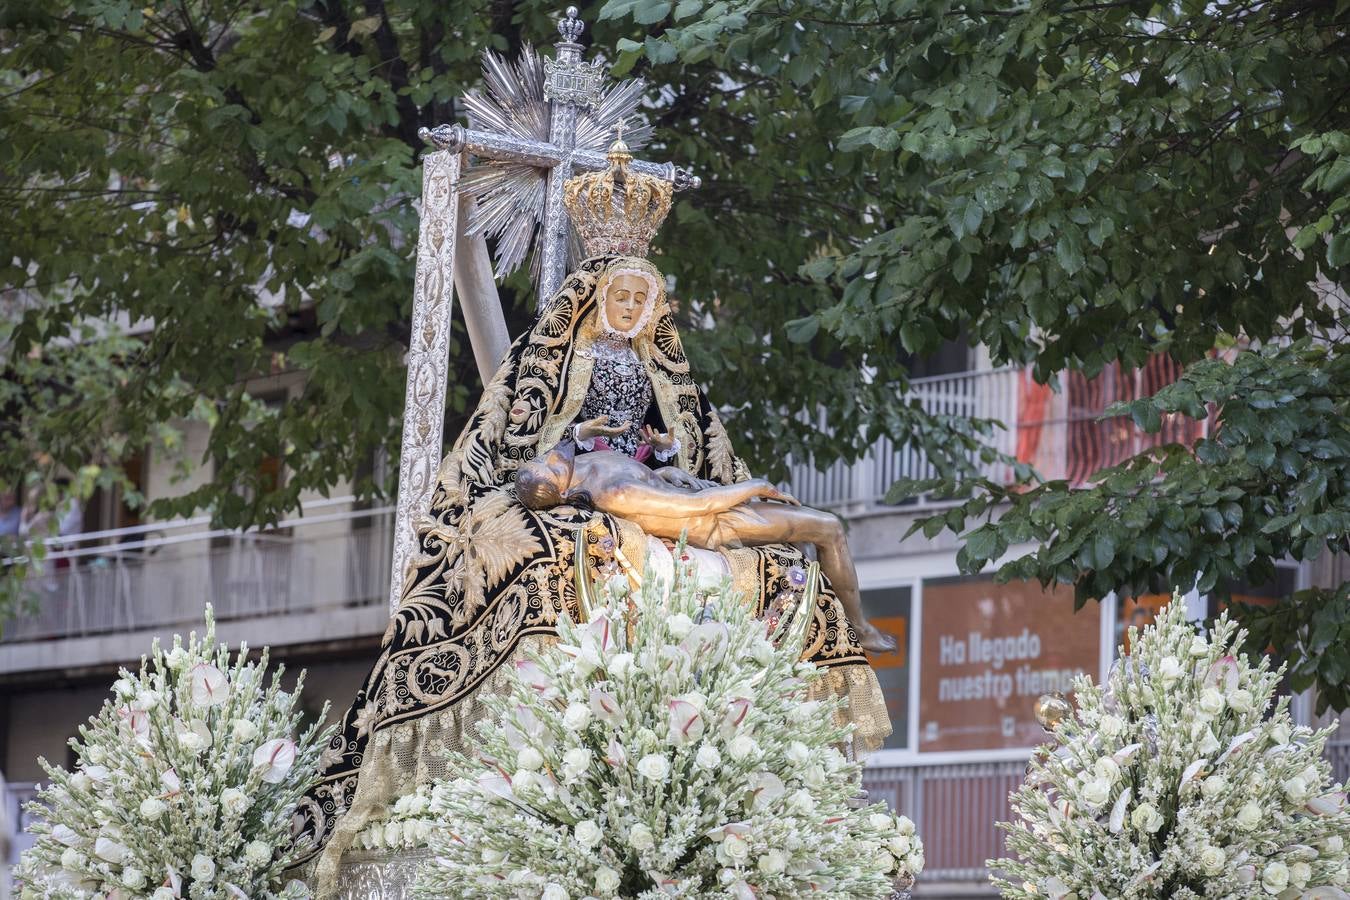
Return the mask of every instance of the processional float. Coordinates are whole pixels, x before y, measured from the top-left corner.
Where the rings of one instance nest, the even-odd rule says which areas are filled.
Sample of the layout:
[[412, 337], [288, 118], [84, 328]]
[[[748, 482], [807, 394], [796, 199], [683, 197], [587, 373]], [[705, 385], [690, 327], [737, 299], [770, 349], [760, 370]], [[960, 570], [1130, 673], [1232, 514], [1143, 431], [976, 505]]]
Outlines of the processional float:
[[[485, 383], [495, 371], [510, 343], [494, 278], [517, 269], [532, 252], [532, 272], [538, 303], [552, 296], [581, 252], [563, 206], [563, 184], [576, 172], [603, 170], [608, 164], [604, 152], [620, 129], [628, 146], [639, 151], [651, 139], [651, 126], [627, 122], [640, 104], [645, 86], [641, 79], [611, 83], [602, 59], [585, 62], [579, 39], [585, 28], [575, 7], [568, 7], [557, 28], [562, 38], [551, 60], [527, 46], [514, 63], [491, 52], [484, 53], [485, 89], [463, 97], [470, 125], [446, 124], [419, 132], [436, 149], [423, 157], [423, 187], [389, 597], [391, 610], [398, 607], [406, 563], [418, 546], [413, 522], [428, 507], [441, 459], [454, 291], [457, 287], [476, 362]], [[634, 159], [630, 169], [672, 182], [676, 190], [699, 187], [699, 179], [669, 163], [660, 164]], [[489, 255], [486, 237], [496, 240], [495, 264]]]

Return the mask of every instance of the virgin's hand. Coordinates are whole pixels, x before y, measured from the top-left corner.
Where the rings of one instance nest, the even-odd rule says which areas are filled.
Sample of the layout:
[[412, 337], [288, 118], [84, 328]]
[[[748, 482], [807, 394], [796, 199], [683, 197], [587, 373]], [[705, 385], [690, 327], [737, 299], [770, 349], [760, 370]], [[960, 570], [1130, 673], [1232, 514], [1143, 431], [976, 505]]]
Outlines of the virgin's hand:
[[678, 467], [672, 466], [667, 466], [656, 470], [655, 474], [672, 486], [693, 490], [699, 490], [704, 486], [701, 481]]
[[658, 432], [649, 425], [643, 425], [640, 431], [640, 443], [649, 444], [656, 452], [667, 453], [674, 447], [675, 439], [669, 432]]
[[582, 441], [589, 441], [597, 437], [616, 437], [628, 430], [629, 423], [625, 422], [617, 426], [609, 426], [609, 416], [603, 415], [581, 423], [577, 426], [577, 437]]

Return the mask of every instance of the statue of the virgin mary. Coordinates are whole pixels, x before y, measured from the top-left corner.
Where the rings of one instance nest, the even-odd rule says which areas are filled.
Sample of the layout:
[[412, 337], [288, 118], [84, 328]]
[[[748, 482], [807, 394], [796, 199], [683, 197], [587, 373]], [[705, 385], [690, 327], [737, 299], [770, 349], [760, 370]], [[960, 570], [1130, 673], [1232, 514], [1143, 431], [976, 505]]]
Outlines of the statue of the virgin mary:
[[[534, 511], [520, 504], [513, 489], [517, 468], [569, 436], [583, 449], [597, 442], [645, 461], [674, 483], [693, 478], [725, 484], [749, 478], [717, 414], [690, 373], [659, 270], [645, 258], [649, 243], [671, 206], [670, 184], [629, 171], [627, 149], [620, 141], [610, 150], [608, 171], [578, 176], [566, 184], [567, 207], [589, 255], [542, 309], [535, 327], [514, 342], [441, 468], [430, 510], [416, 525], [421, 547], [406, 571], [401, 602], [384, 636], [380, 656], [325, 755], [323, 781], [301, 805], [301, 830], [320, 849], [314, 881], [322, 895], [331, 889], [341, 855], [353, 837], [396, 798], [446, 774], [445, 750], [472, 746], [483, 693], [500, 690], [514, 659], [555, 639], [555, 624], [563, 610], [579, 618], [574, 565], [586, 564], [592, 581], [635, 569], [672, 566], [669, 549], [627, 521], [595, 511], [567, 507]], [[807, 657], [827, 671], [818, 690], [846, 697], [859, 749], [877, 747], [891, 729], [879, 686], [833, 592], [821, 592], [808, 639]], [[705, 560], [731, 580], [761, 615], [800, 590], [803, 554], [790, 545], [721, 550]]]

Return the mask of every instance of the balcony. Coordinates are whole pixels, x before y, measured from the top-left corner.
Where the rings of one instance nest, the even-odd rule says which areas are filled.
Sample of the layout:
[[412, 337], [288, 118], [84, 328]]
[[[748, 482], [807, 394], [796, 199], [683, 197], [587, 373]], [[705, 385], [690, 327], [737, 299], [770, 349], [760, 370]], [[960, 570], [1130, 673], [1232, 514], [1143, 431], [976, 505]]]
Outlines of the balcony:
[[[1178, 378], [1183, 368], [1165, 356], [1157, 356], [1137, 371], [1111, 366], [1090, 380], [1078, 373], [1062, 373], [1060, 392], [1035, 383], [1027, 370], [1008, 368], [920, 378], [910, 382], [910, 396], [929, 414], [996, 420], [1004, 425], [989, 438], [989, 445], [1001, 454], [1031, 464], [1044, 478], [1084, 485], [1095, 471], [1117, 464], [1147, 449], [1171, 443], [1190, 444], [1207, 434], [1211, 424], [1178, 416], [1164, 421], [1160, 433], [1145, 434], [1127, 418], [1098, 419], [1110, 404], [1149, 396]], [[895, 510], [880, 504], [888, 488], [899, 479], [934, 479], [937, 471], [918, 449], [882, 438], [854, 465], [839, 460], [820, 472], [809, 460], [791, 464], [788, 485], [805, 504], [852, 516]], [[983, 477], [1006, 483], [1012, 475], [1007, 465], [976, 463]], [[921, 496], [915, 505], [921, 508], [933, 504]]]
[[211, 603], [222, 631], [230, 640], [283, 645], [381, 634], [387, 623], [387, 592], [392, 542], [392, 508], [355, 509], [351, 497], [307, 503], [304, 515], [263, 531], [213, 531], [205, 519], [183, 520], [78, 536], [52, 548], [41, 569], [27, 578], [25, 611], [5, 625], [0, 642], [0, 673], [65, 668], [75, 659], [83, 666], [125, 662], [145, 652], [149, 636], [200, 627], [203, 605]]

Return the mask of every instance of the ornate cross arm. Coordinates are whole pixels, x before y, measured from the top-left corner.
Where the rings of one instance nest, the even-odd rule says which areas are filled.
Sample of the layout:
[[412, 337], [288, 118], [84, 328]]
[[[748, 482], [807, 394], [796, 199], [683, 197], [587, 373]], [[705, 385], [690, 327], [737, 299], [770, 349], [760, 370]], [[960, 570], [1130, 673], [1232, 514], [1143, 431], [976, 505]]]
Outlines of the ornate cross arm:
[[[551, 143], [476, 130], [459, 125], [444, 124], [431, 129], [421, 128], [419, 136], [440, 150], [465, 151], [475, 155], [496, 159], [508, 159], [529, 165], [551, 169], [570, 159], [572, 170], [589, 171], [601, 171], [607, 167], [608, 163], [605, 153], [591, 150], [575, 149], [569, 152]], [[699, 189], [702, 180], [688, 170], [669, 163], [656, 163], [635, 159], [630, 165], [631, 170], [672, 182], [676, 190]]]

